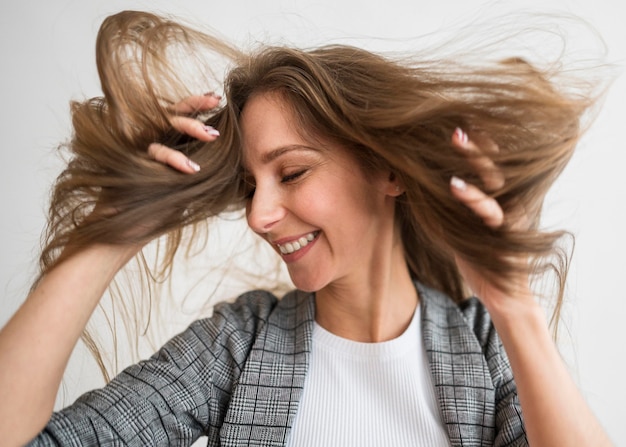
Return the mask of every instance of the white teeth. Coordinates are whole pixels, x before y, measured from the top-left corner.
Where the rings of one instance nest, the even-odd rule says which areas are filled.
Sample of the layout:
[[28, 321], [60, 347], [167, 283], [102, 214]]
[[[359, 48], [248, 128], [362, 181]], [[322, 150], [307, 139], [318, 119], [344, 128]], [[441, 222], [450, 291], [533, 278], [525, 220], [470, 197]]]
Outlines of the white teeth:
[[290, 254], [306, 246], [315, 239], [316, 234], [313, 232], [301, 237], [297, 240], [292, 242], [287, 243], [283, 245], [278, 245], [279, 250], [283, 254]]

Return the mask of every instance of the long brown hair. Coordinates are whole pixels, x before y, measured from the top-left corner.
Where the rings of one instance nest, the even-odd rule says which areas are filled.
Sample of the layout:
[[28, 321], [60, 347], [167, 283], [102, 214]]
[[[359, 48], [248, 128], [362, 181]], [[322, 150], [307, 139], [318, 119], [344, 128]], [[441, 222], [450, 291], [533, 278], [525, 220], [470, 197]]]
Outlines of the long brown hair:
[[[42, 275], [78, 248], [95, 242], [120, 243], [141, 242], [167, 233], [166, 268], [180, 244], [181, 229], [245, 203], [245, 187], [241, 176], [238, 118], [249, 97], [262, 92], [278, 92], [291, 108], [302, 132], [309, 137], [330, 139], [350, 149], [366, 169], [387, 169], [399, 178], [407, 191], [397, 200], [397, 216], [411, 274], [420, 281], [446, 293], [457, 302], [467, 294], [453, 258], [455, 252], [478, 267], [507, 291], [511, 274], [556, 272], [558, 279], [557, 304], [562, 298], [569, 257], [557, 245], [564, 232], [543, 232], [537, 227], [545, 194], [570, 158], [582, 132], [581, 118], [595, 101], [590, 89], [572, 90], [555, 82], [556, 70], [539, 68], [519, 58], [469, 64], [454, 60], [406, 58], [396, 60], [350, 46], [335, 45], [307, 50], [272, 46], [246, 53], [210, 35], [148, 13], [126, 11], [105, 19], [97, 39], [97, 63], [104, 97], [72, 103], [74, 134], [68, 146], [72, 158], [54, 186], [46, 244], [41, 257]], [[481, 186], [481, 178], [466, 158], [451, 146], [451, 136], [456, 126], [496, 142], [500, 150], [490, 155], [503, 175], [505, 186], [491, 193], [509, 216], [527, 215], [530, 224], [522, 227], [509, 224], [492, 230], [450, 194], [449, 183], [452, 174]], [[173, 105], [201, 86], [221, 88], [218, 64], [226, 64], [225, 104], [202, 118], [221, 132], [221, 138], [209, 144], [192, 141], [174, 132], [169, 122]], [[154, 140], [178, 148], [203, 166], [195, 176], [178, 173], [149, 159], [146, 149]]]

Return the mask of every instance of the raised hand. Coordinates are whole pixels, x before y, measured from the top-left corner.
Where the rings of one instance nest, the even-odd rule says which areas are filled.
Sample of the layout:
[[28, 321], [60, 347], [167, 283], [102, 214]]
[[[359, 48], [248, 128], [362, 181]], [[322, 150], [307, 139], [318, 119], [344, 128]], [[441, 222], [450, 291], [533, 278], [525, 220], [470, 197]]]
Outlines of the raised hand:
[[[580, 445], [611, 446], [611, 442], [583, 398], [569, 374], [551, 337], [543, 310], [534, 298], [529, 286], [528, 274], [521, 273], [510, 279], [513, 283], [506, 294], [475, 267], [460, 256], [456, 255], [457, 265], [467, 284], [488, 310], [512, 367], [524, 418], [529, 444], [535, 446], [576, 446]], [[454, 176], [450, 182], [452, 194], [468, 207], [490, 227], [495, 229], [505, 225], [509, 228], [523, 230], [531, 225], [529, 214], [523, 207], [505, 214], [497, 201], [488, 194], [504, 187], [504, 177], [490, 157], [498, 152], [498, 147], [492, 140], [480, 133], [468, 135], [459, 128], [453, 133], [452, 144], [457, 150], [467, 156], [468, 161], [476, 170], [484, 186], [485, 191]]]
[[[464, 156], [480, 177], [484, 190], [457, 177], [452, 177], [450, 183], [452, 194], [475, 213], [488, 226], [494, 229], [507, 225], [520, 228], [528, 224], [529, 220], [523, 211], [512, 216], [505, 215], [499, 203], [488, 194], [498, 190], [504, 186], [505, 179], [502, 173], [494, 163], [492, 157], [500, 151], [497, 144], [485, 135], [480, 133], [474, 133], [470, 136], [458, 127], [452, 135], [452, 145]], [[502, 290], [486, 278], [482, 272], [459, 255], [455, 255], [456, 262], [461, 274], [472, 291], [490, 309], [504, 298]], [[529, 279], [527, 275], [519, 275], [514, 280], [515, 284], [509, 289], [516, 291], [521, 299], [533, 299], [529, 287]]]
[[[199, 113], [205, 112], [216, 107], [219, 103], [221, 97], [212, 93], [207, 94], [191, 96], [178, 103], [169, 108], [173, 115], [170, 119], [171, 126], [181, 133], [188, 135], [201, 141], [210, 142], [215, 140], [220, 135], [218, 130], [205, 124], [199, 119], [193, 116]], [[181, 172], [191, 174], [199, 171], [201, 167], [181, 152], [166, 146], [159, 143], [152, 143], [148, 148], [149, 155], [155, 160], [171, 167]]]

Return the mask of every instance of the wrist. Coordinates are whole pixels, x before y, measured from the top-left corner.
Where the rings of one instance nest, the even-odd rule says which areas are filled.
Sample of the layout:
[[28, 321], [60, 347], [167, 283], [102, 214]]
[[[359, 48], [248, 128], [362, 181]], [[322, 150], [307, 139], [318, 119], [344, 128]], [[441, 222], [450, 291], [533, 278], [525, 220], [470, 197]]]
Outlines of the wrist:
[[544, 310], [537, 301], [530, 290], [525, 290], [520, 292], [508, 295], [502, 294], [494, 299], [487, 300], [484, 304], [501, 338], [509, 338], [507, 335], [523, 336], [523, 334], [537, 334], [543, 332], [549, 333]]
[[101, 244], [94, 244], [94, 245], [85, 249], [83, 253], [85, 257], [98, 260], [98, 264], [111, 274], [113, 276], [129, 262], [141, 249], [143, 245], [123, 245]]

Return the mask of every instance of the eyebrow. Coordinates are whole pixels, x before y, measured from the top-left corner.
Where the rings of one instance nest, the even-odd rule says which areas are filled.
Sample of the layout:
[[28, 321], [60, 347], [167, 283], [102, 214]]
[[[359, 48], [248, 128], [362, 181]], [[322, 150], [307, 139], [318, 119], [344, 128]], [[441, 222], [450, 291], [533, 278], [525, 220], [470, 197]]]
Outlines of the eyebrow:
[[285, 154], [294, 151], [308, 151], [319, 152], [319, 149], [304, 145], [300, 145], [294, 144], [280, 147], [266, 153], [261, 156], [261, 161], [263, 164], [267, 164], [271, 162]]

